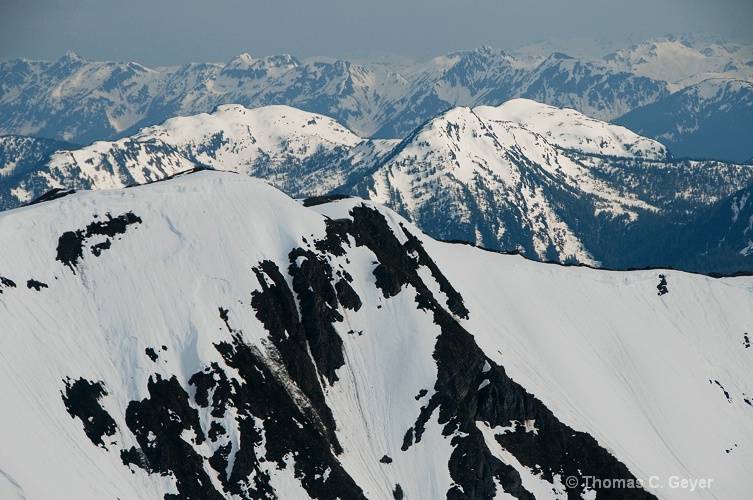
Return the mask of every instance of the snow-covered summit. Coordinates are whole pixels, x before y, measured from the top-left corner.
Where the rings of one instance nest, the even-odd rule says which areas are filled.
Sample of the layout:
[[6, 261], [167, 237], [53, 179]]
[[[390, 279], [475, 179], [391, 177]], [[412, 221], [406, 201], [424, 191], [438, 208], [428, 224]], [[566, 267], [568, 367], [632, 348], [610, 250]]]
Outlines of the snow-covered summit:
[[220, 105], [214, 112], [170, 119], [161, 125], [148, 127], [129, 137], [110, 142], [101, 141], [77, 150], [61, 151], [54, 154], [46, 166], [33, 174], [34, 179], [22, 179], [16, 187], [23, 203], [32, 200], [42, 182], [50, 188], [109, 189], [158, 180], [198, 166], [237, 172], [260, 177], [294, 195], [322, 194], [342, 184], [348, 176], [367, 166], [392, 145], [389, 141], [364, 141], [331, 118], [282, 105], [251, 109], [238, 105]]
[[499, 122], [508, 121], [520, 124], [528, 129], [546, 137], [547, 141], [560, 148], [576, 150], [591, 154], [663, 160], [667, 158], [668, 153], [667, 148], [657, 141], [640, 136], [626, 128], [590, 118], [575, 110], [559, 108], [527, 99], [512, 99], [496, 107], [482, 106], [474, 108], [475, 113], [486, 119]]
[[[631, 498], [744, 498], [753, 485], [749, 470], [753, 457], [750, 340], [751, 278], [715, 279], [672, 271], [611, 272], [548, 265], [432, 240], [394, 212], [357, 199], [294, 201], [262, 182], [232, 173], [206, 171], [131, 189], [75, 193], [56, 200], [0, 214], [0, 319], [2, 323], [0, 493], [3, 498], [163, 498], [167, 495], [208, 498], [364, 498], [469, 496], [473, 497], [564, 498], [615, 493], [587, 477], [617, 479]], [[672, 479], [714, 479], [700, 487], [675, 487]]]
[[[654, 141], [637, 136], [626, 129], [589, 119], [574, 111], [557, 109], [528, 100], [517, 99], [497, 107], [453, 108], [420, 127], [385, 157], [358, 193], [398, 210], [427, 231], [445, 238], [467, 240], [489, 248], [516, 248], [537, 259], [563, 261], [569, 258], [594, 265], [598, 263], [577, 235], [571, 222], [575, 217], [566, 198], [590, 199], [591, 211], [617, 217], [637, 218], [637, 210], [657, 210], [651, 202], [604, 177], [601, 172], [611, 164], [610, 156], [632, 160], [664, 161], [667, 157], [666, 148]], [[440, 211], [435, 207], [451, 207]]]
[[[211, 114], [207, 113], [170, 119], [160, 126], [144, 129], [136, 137], [157, 137], [172, 145], [184, 145], [192, 141], [198, 144], [220, 133], [227, 139], [237, 143], [248, 142], [260, 150], [269, 150], [282, 147], [287, 144], [292, 154], [304, 155], [309, 147], [352, 147], [363, 140], [331, 118], [318, 114], [307, 112], [288, 106], [276, 105], [250, 109], [240, 105], [225, 104], [217, 107]], [[314, 140], [320, 144], [311, 144]]]
[[737, 45], [713, 43], [705, 44], [695, 44], [685, 40], [670, 37], [668, 38], [643, 42], [607, 55], [603, 59], [611, 68], [673, 83], [676, 90], [712, 77], [740, 78], [753, 81], [753, 68], [748, 64], [753, 58], [751, 51]]

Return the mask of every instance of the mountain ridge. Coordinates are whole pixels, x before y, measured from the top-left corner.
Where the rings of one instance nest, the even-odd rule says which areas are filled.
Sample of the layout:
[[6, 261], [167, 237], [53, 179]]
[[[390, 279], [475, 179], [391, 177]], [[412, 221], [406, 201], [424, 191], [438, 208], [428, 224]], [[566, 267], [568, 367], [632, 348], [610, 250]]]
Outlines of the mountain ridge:
[[[61, 493], [170, 498], [174, 496], [245, 497], [415, 496], [431, 488], [431, 494], [485, 498], [504, 491], [518, 498], [564, 498], [611, 493], [584, 476], [622, 478], [640, 486], [616, 490], [633, 498], [737, 497], [750, 486], [745, 467], [751, 453], [748, 352], [743, 344], [750, 278], [715, 279], [672, 271], [613, 272], [552, 266], [433, 241], [395, 213], [354, 197], [307, 208], [265, 184], [242, 175], [205, 171], [126, 190], [86, 192], [0, 214], [0, 310], [12, 333], [6, 344], [8, 359], [0, 374], [9, 403], [2, 406], [6, 453], [0, 453], [0, 491], [34, 497]], [[713, 488], [681, 489], [668, 487], [671, 476], [716, 477]], [[48, 469], [50, 481], [37, 481], [38, 466]], [[656, 293], [662, 278], [669, 293]], [[654, 488], [653, 475], [665, 488]], [[564, 482], [572, 474], [577, 486]]]
[[[173, 116], [210, 112], [218, 105], [235, 103], [250, 107], [285, 104], [335, 118], [361, 136], [390, 139], [404, 136], [427, 119], [453, 106], [497, 105], [514, 97], [529, 98], [560, 107], [570, 107], [600, 120], [613, 120], [639, 108], [660, 103], [678, 91], [711, 78], [729, 78], [752, 82], [749, 62], [753, 60], [753, 51], [732, 44], [706, 43], [691, 47], [673, 39], [648, 41], [602, 59], [544, 58], [522, 57], [488, 47], [452, 53], [412, 67], [321, 58], [300, 60], [288, 55], [254, 58], [245, 53], [224, 64], [195, 63], [153, 70], [134, 63], [91, 62], [71, 54], [54, 63], [18, 59], [0, 63], [0, 133], [46, 136], [85, 144], [104, 139], [112, 140], [135, 133], [141, 127], [158, 124]], [[682, 52], [687, 60], [703, 59], [693, 76], [647, 71], [646, 66], [660, 68], [671, 54]], [[716, 157], [721, 139], [705, 132], [692, 140], [697, 149], [702, 138], [701, 157]], [[672, 125], [688, 119], [689, 109], [670, 106]], [[698, 156], [681, 140], [669, 145], [680, 156]], [[753, 153], [748, 150], [723, 157], [740, 162], [749, 158]], [[726, 105], [740, 105], [732, 98]], [[651, 123], [644, 120], [639, 125], [649, 127]], [[733, 123], [724, 129], [734, 130]]]
[[[573, 110], [561, 109], [524, 99], [514, 99], [497, 107], [453, 108], [424, 123], [401, 141], [363, 140], [329, 117], [282, 106], [248, 109], [238, 105], [220, 105], [214, 113], [174, 118], [116, 142], [101, 142], [73, 151], [60, 151], [37, 170], [4, 180], [0, 201], [8, 208], [35, 199], [51, 189], [92, 189], [115, 188], [152, 181], [198, 167], [235, 171], [258, 177], [297, 197], [319, 196], [332, 193], [357, 194], [393, 208], [433, 236], [443, 239], [460, 239], [493, 249], [522, 251], [534, 259], [624, 268], [681, 265], [658, 254], [652, 239], [662, 232], [674, 233], [699, 213], [750, 184], [753, 174], [749, 166], [675, 159], [661, 143], [637, 135], [625, 128], [591, 119]], [[743, 269], [692, 267], [693, 271], [731, 273]]]

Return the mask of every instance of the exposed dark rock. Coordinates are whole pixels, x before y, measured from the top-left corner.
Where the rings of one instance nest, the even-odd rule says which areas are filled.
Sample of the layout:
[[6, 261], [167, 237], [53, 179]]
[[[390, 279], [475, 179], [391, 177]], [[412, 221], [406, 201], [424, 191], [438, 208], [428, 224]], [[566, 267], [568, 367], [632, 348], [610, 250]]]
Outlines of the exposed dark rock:
[[227, 434], [226, 429], [220, 423], [216, 421], [212, 421], [209, 431], [207, 433], [208, 438], [213, 442], [216, 442], [219, 437]]
[[[0, 276], [0, 288], [5, 287], [6, 288], [16, 288], [16, 283], [10, 279]], [[2, 290], [0, 289], [0, 293], [2, 293]]]
[[374, 270], [373, 273], [376, 279], [375, 284], [382, 292], [385, 298], [389, 298], [397, 295], [401, 291], [403, 286], [407, 283], [400, 274], [396, 273], [390, 268], [380, 263]]
[[334, 220], [330, 219], [326, 219], [326, 235], [324, 239], [314, 241], [314, 245], [317, 250], [321, 252], [325, 252], [337, 256], [344, 256], [346, 253], [344, 246], [349, 246], [349, 230], [352, 226], [352, 222], [348, 219]]
[[493, 498], [497, 492], [494, 482], [495, 477], [503, 487], [505, 492], [519, 499], [534, 500], [534, 496], [523, 487], [519, 473], [515, 469], [499, 460], [491, 454], [480, 431], [477, 430], [464, 438], [456, 437], [451, 440], [455, 446], [451, 455], [449, 463], [451, 477], [463, 489], [453, 485], [447, 493], [447, 499], [474, 499]]
[[99, 257], [103, 251], [111, 248], [111, 242], [109, 238], [105, 240], [106, 241], [91, 246], [90, 250], [94, 256]]
[[[128, 466], [132, 464], [139, 468], [145, 470], [149, 470], [149, 465], [147, 459], [141, 450], [135, 447], [128, 449], [122, 449], [120, 452], [120, 457], [123, 464], [124, 465]], [[131, 473], [135, 474], [135, 470], [131, 469]]]
[[[146, 184], [152, 184], [162, 182], [194, 173], [203, 171], [208, 170], [215, 170], [211, 167], [206, 165], [197, 165], [197, 166], [178, 172], [168, 176], [163, 177], [147, 182]], [[133, 183], [124, 187], [131, 188], [140, 186], [145, 185], [144, 183]], [[229, 171], [227, 173], [235, 173]]]
[[142, 219], [131, 212], [129, 212], [114, 218], [110, 214], [106, 214], [108, 221], [95, 221], [89, 224], [86, 229], [85, 237], [88, 238], [94, 235], [105, 235], [111, 237], [113, 237], [118, 234], [123, 234], [126, 232], [127, 226], [137, 223], [142, 223]]
[[[142, 222], [141, 218], [129, 212], [114, 218], [108, 212], [106, 221], [94, 221], [87, 226], [85, 230], [67, 231], [60, 237], [58, 243], [56, 260], [69, 267], [74, 273], [79, 260], [83, 258], [83, 247], [86, 240], [92, 236], [99, 235], [113, 237], [118, 234], [125, 234], [127, 226]], [[91, 246], [92, 255], [100, 256], [103, 251], [111, 247], [110, 239], [106, 239], [105, 241]]]
[[28, 206], [61, 198], [76, 192], [75, 189], [66, 190], [62, 188], [54, 188], [49, 191], [23, 206]]
[[30, 289], [34, 289], [37, 291], [41, 291], [42, 288], [49, 288], [47, 284], [34, 279], [29, 279], [27, 282], [27, 288]]
[[[447, 466], [454, 484], [446, 494], [448, 498], [490, 498], [500, 493], [499, 487], [516, 498], [532, 498], [516, 470], [493, 455], [479, 426], [515, 428], [494, 438], [522, 464], [552, 483], [555, 475], [576, 477], [582, 485], [584, 476], [634, 480], [634, 476], [590, 435], [577, 432], [560, 422], [540, 401], [507, 376], [505, 370], [487, 357], [457, 319], [469, 316], [461, 296], [441, 273], [416, 237], [403, 228], [407, 242], [402, 244], [379, 211], [363, 206], [351, 210], [352, 220], [328, 220], [326, 238], [304, 248], [294, 248], [288, 255], [291, 285], [275, 262], [263, 260], [253, 270], [261, 288], [251, 294], [251, 305], [268, 334], [261, 349], [248, 343], [242, 332], [234, 328], [234, 313], [220, 306], [217, 312], [231, 339], [214, 345], [222, 359], [192, 375], [187, 383], [196, 390], [185, 390], [175, 377], [164, 381], [158, 374], [148, 379], [149, 398], [129, 403], [125, 420], [140, 446], [121, 451], [122, 462], [175, 478], [179, 498], [275, 498], [267, 468], [295, 468], [292, 472], [311, 498], [363, 498], [363, 492], [336, 458], [343, 451], [335, 433], [336, 423], [324, 396], [323, 386], [337, 384], [337, 370], [344, 365], [343, 343], [334, 325], [344, 320], [340, 307], [357, 311], [363, 304], [351, 284], [352, 278], [343, 268], [333, 269], [333, 256], [343, 256], [349, 245], [366, 246], [377, 258], [374, 274], [384, 297], [391, 297], [410, 287], [418, 307], [431, 314], [440, 331], [432, 354], [438, 368], [432, 396], [423, 401], [414, 424], [406, 431], [402, 445], [403, 451], [421, 442], [430, 421], [438, 421], [443, 434], [454, 446]], [[598, 498], [653, 498], [643, 490], [597, 488]], [[446, 300], [434, 295], [419, 274], [420, 265], [428, 268]], [[114, 231], [111, 218], [95, 226], [96, 231]], [[81, 237], [78, 256], [91, 226], [72, 235]], [[582, 487], [568, 489], [568, 498], [580, 498]], [[403, 499], [405, 493], [397, 483], [392, 496]], [[154, 362], [159, 357], [151, 346], [144, 351]], [[422, 388], [415, 401], [425, 398], [430, 391]], [[379, 462], [390, 465], [393, 458], [385, 454]], [[197, 453], [200, 444], [210, 452]]]
[[727, 400], [731, 403], [732, 401], [730, 393], [725, 389], [719, 381], [715, 380], [714, 379], [714, 383], [719, 386], [722, 390]]
[[[406, 450], [415, 443], [420, 442], [427, 423], [436, 411], [445, 436], [454, 435], [452, 442], [455, 448], [448, 464], [451, 476], [457, 486], [447, 491], [448, 498], [490, 498], [496, 494], [495, 478], [505, 491], [517, 498], [534, 498], [523, 486], [518, 472], [492, 455], [476, 422], [486, 422], [490, 427], [507, 426], [513, 421], [530, 423], [531, 433], [523, 429], [497, 436], [501, 444], [526, 466], [532, 469], [539, 467], [544, 478], [551, 482], [555, 474], [602, 477], [635, 479], [627, 469], [589, 435], [576, 432], [559, 422], [543, 404], [508, 377], [503, 369], [487, 359], [470, 334], [460, 326], [453, 315], [466, 318], [468, 313], [461, 298], [427, 255], [416, 238], [406, 231], [407, 243], [402, 246], [390, 229], [383, 215], [375, 210], [362, 206], [352, 209], [353, 223], [349, 230], [358, 245], [367, 246], [376, 256], [379, 263], [373, 273], [385, 297], [394, 296], [407, 283], [417, 290], [416, 303], [423, 309], [433, 312], [435, 322], [441, 329], [434, 351], [438, 371], [434, 394], [421, 410], [413, 427], [406, 432], [402, 448]], [[448, 312], [438, 302], [417, 273], [419, 264], [427, 266], [447, 297]], [[599, 494], [635, 498], [653, 497], [644, 490], [625, 490], [599, 490]], [[485, 379], [489, 384], [482, 392], [477, 389]], [[571, 490], [568, 494], [574, 498], [580, 496], [581, 491]]]
[[[149, 397], [141, 401], [131, 401], [126, 411], [126, 423], [136, 438], [140, 449], [132, 448], [121, 453], [121, 458], [127, 463], [146, 468], [148, 472], [175, 476], [178, 495], [166, 495], [165, 498], [191, 498], [222, 499], [223, 495], [214, 487], [203, 466], [203, 458], [195, 450], [192, 445], [200, 445], [205, 439], [200, 423], [198, 412], [190, 405], [188, 395], [174, 376], [168, 380], [163, 379], [157, 374], [149, 379], [148, 385]], [[192, 443], [186, 442], [182, 436], [185, 431], [192, 431], [195, 436]]]
[[232, 444], [230, 443], [218, 447], [215, 452], [208, 460], [209, 465], [216, 471], [225, 491], [229, 491], [230, 487], [227, 471], [228, 459], [232, 450]]
[[229, 319], [229, 315], [228, 317], [229, 310], [221, 307], [218, 307], [219, 311], [220, 317], [223, 321], [225, 324], [228, 331], [232, 331], [232, 330], [229, 325], [228, 321]]
[[419, 240], [404, 227], [402, 229], [407, 239], [404, 245], [400, 243], [383, 216], [379, 211], [363, 205], [352, 209], [353, 223], [350, 230], [353, 235], [357, 245], [367, 246], [377, 256], [378, 264], [373, 273], [376, 279], [376, 285], [382, 292], [385, 298], [397, 295], [405, 285], [410, 284], [417, 290], [416, 300], [421, 308], [427, 307], [427, 300], [432, 294], [423, 282], [417, 272], [419, 266], [426, 266], [439, 285], [441, 291], [447, 295], [447, 306], [452, 313], [460, 317], [467, 318], [468, 313], [461, 296], [452, 286], [426, 252]]
[[393, 491], [393, 496], [394, 500], [403, 500], [404, 498], [404, 494], [402, 488], [400, 484], [396, 484], [395, 488]]
[[409, 428], [404, 437], [402, 447], [401, 445], [401, 450], [404, 451], [408, 450], [413, 444], [414, 442], [414, 428], [412, 427], [410, 428]]
[[81, 378], [71, 383], [69, 379], [65, 380], [66, 389], [61, 393], [66, 409], [72, 418], [79, 418], [83, 425], [85, 433], [92, 443], [107, 449], [102, 436], [113, 436], [117, 429], [116, 421], [100, 406], [100, 399], [107, 395], [103, 382], [91, 382]]
[[261, 429], [256, 428], [252, 415], [263, 421], [263, 431], [266, 438], [266, 453], [263, 459], [276, 463], [279, 468], [287, 467], [285, 456], [292, 452], [295, 458], [295, 475], [312, 498], [363, 498], [362, 491], [342, 467], [331, 451], [337, 443], [330, 440], [335, 436], [326, 427], [324, 420], [332, 418], [327, 407], [327, 414], [320, 415], [314, 407], [302, 405], [300, 398], [296, 398], [294, 382], [272, 368], [257, 349], [247, 345], [237, 333], [232, 343], [222, 342], [216, 346], [226, 363], [238, 371], [243, 382], [236, 386], [232, 394], [233, 403], [241, 415], [238, 420], [241, 439], [229, 480], [231, 494], [236, 492], [235, 485], [241, 485], [246, 477], [251, 476], [258, 482], [254, 485], [244, 485], [266, 493], [268, 486], [268, 476], [266, 482], [258, 480], [266, 477], [260, 470], [259, 465], [261, 458], [256, 451], [262, 440]]
[[337, 311], [338, 295], [331, 282], [333, 278], [329, 264], [311, 251], [299, 248], [290, 252], [289, 257], [291, 264], [288, 270], [293, 279], [293, 288], [297, 295], [301, 310], [301, 320], [308, 343], [318, 370], [332, 384], [338, 379], [335, 371], [345, 364], [342, 341], [333, 326], [333, 323], [342, 321], [344, 317]]
[[423, 285], [415, 271], [418, 265], [407, 253], [392, 231], [383, 215], [378, 211], [365, 206], [359, 206], [352, 209], [353, 222], [350, 231], [358, 246], [366, 246], [376, 255], [378, 264], [373, 272], [378, 287], [386, 298], [397, 295], [405, 284]]
[[[442, 328], [434, 353], [438, 368], [438, 377], [432, 402], [439, 401], [439, 423], [445, 425], [445, 436], [458, 431], [468, 435], [452, 438], [458, 448], [468, 442], [469, 449], [477, 450], [474, 460], [481, 461], [471, 468], [465, 463], [450, 461], [451, 477], [467, 492], [474, 490], [483, 497], [492, 492], [486, 478], [481, 485], [471, 472], [486, 468], [490, 471], [486, 477], [496, 477], [507, 492], [519, 498], [527, 498], [530, 494], [523, 489], [518, 473], [487, 453], [488, 448], [483, 445], [476, 421], [486, 422], [490, 427], [509, 426], [513, 421], [521, 423], [515, 431], [496, 435], [497, 441], [526, 467], [540, 469], [543, 478], [552, 483], [555, 474], [578, 477], [582, 485], [584, 475], [636, 481], [635, 477], [590, 435], [575, 431], [563, 424], [537, 399], [508, 377], [503, 368], [487, 358], [475, 343], [472, 336], [438, 307], [435, 311], [435, 320]], [[597, 494], [618, 498], [654, 498], [648, 492], [633, 489], [611, 490], [597, 488]], [[569, 497], [580, 498], [581, 490], [569, 490]], [[485, 380], [489, 380], [488, 386], [481, 392], [477, 388]], [[467, 454], [457, 454], [467, 462]]]
[[78, 264], [78, 260], [83, 257], [82, 248], [85, 237], [83, 231], [79, 230], [80, 231], [67, 231], [60, 237], [58, 242], [56, 259], [71, 269], [75, 273], [75, 269]]
[[658, 295], [661, 296], [670, 292], [668, 290], [666, 277], [663, 273], [659, 275], [660, 281], [658, 285], [657, 284]]
[[418, 264], [425, 266], [429, 269], [434, 279], [439, 285], [441, 290], [447, 297], [447, 307], [453, 314], [464, 319], [468, 319], [469, 312], [465, 306], [461, 295], [452, 286], [447, 278], [441, 272], [435, 262], [431, 259], [418, 238], [411, 234], [401, 223], [401, 228], [408, 240], [404, 246], [408, 252], [415, 252], [418, 256]]
[[[335, 423], [331, 411], [326, 404], [316, 368], [308, 352], [307, 337], [300, 319], [293, 294], [276, 264], [270, 261], [263, 261], [254, 269], [262, 289], [253, 293], [251, 303], [256, 312], [256, 316], [262, 323], [270, 334], [269, 338], [277, 349], [280, 357], [279, 361], [291, 379], [307, 397], [327, 430], [329, 438], [338, 454], [342, 449], [334, 433]], [[271, 285], [267, 284], [267, 279], [271, 281]]]
[[225, 410], [231, 397], [232, 387], [225, 373], [217, 363], [212, 363], [211, 367], [207, 367], [203, 372], [198, 372], [189, 379], [189, 385], [196, 386], [196, 393], [194, 398], [197, 404], [203, 408], [209, 407], [209, 393], [212, 392], [212, 409], [211, 414], [213, 417], [220, 418], [224, 415]]
[[349, 283], [347, 279], [340, 279], [335, 285], [338, 300], [341, 305], [346, 308], [354, 311], [358, 311], [362, 305], [361, 299]]
[[310, 207], [318, 205], [326, 204], [331, 202], [349, 198], [351, 198], [351, 195], [337, 194], [331, 195], [310, 197], [303, 200], [303, 207]]

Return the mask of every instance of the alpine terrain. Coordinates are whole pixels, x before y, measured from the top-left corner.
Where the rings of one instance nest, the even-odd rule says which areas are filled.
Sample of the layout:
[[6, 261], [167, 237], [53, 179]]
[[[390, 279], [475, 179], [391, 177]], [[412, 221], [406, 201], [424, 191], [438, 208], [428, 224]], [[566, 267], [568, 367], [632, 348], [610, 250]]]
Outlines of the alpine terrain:
[[322, 58], [299, 60], [290, 55], [258, 57], [242, 54], [225, 63], [191, 63], [178, 67], [148, 68], [135, 62], [89, 61], [69, 51], [55, 62], [18, 59], [0, 61], [0, 134], [31, 135], [84, 144], [130, 136], [141, 128], [162, 123], [169, 118], [211, 112], [222, 104], [238, 104], [251, 108], [281, 104], [332, 117], [362, 137], [395, 139], [404, 137], [419, 125], [452, 107], [496, 106], [512, 98], [526, 98], [558, 107], [573, 108], [590, 117], [623, 124], [641, 134], [664, 142], [679, 157], [694, 157], [739, 162], [753, 158], [751, 85], [753, 81], [753, 46], [716, 39], [669, 37], [644, 42], [600, 57], [575, 57], [559, 52], [507, 52], [486, 46], [447, 54], [422, 62], [401, 65], [377, 60], [352, 61]]
[[[359, 198], [319, 197], [297, 200], [247, 175], [205, 170], [134, 188], [77, 192], [0, 214], [1, 423], [0, 494], [2, 498], [704, 498], [745, 499], [753, 488], [753, 391], [751, 277], [715, 278], [669, 270], [607, 271], [542, 263], [432, 239], [394, 211]], [[496, 136], [498, 108], [456, 112], [486, 125], [491, 136], [467, 137], [481, 143]], [[660, 158], [664, 151], [630, 135], [644, 158]], [[560, 160], [563, 172], [547, 171], [549, 178], [581, 172]], [[532, 141], [544, 139], [520, 128], [516, 136]], [[551, 130], [552, 136], [571, 145], [573, 139]], [[460, 173], [471, 164], [458, 154]], [[489, 166], [475, 164], [481, 176]]]
[[[206, 168], [239, 172], [261, 178], [295, 198], [332, 193], [360, 195], [390, 207], [434, 237], [471, 242], [485, 248], [521, 252], [532, 259], [617, 268], [667, 266], [700, 272], [730, 273], [753, 270], [746, 231], [732, 239], [713, 239], [693, 225], [721, 206], [731, 207], [737, 192], [748, 187], [753, 179], [753, 166], [707, 160], [679, 160], [663, 145], [620, 126], [593, 119], [571, 109], [558, 108], [526, 99], [513, 99], [498, 106], [455, 107], [425, 122], [402, 140], [362, 139], [331, 118], [285, 106], [273, 106], [251, 109], [238, 105], [221, 105], [211, 114], [177, 117], [117, 141], [99, 142], [75, 150], [59, 150], [34, 168], [11, 171], [0, 181], [0, 206], [7, 209], [30, 202], [53, 190], [118, 188], [158, 180], [189, 169]], [[668, 243], [682, 240], [687, 243], [683, 252], [663, 251]], [[710, 259], [708, 248], [724, 247]]]

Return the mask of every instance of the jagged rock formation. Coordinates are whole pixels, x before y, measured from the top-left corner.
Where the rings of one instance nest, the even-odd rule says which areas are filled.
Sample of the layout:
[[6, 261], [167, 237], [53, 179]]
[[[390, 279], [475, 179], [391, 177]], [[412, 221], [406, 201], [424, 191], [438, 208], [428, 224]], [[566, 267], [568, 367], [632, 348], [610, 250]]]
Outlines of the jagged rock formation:
[[[162, 182], [123, 190], [81, 192], [0, 215], [0, 310], [6, 330], [0, 378], [4, 391], [0, 492], [3, 497], [281, 498], [487, 498], [505, 493], [516, 498], [579, 498], [583, 495], [625, 498], [739, 497], [752, 487], [748, 471], [753, 451], [749, 350], [741, 342], [749, 330], [750, 278], [715, 279], [672, 271], [610, 272], [550, 265], [432, 240], [394, 212], [356, 198], [320, 198], [304, 204], [246, 176], [203, 171]], [[714, 478], [713, 489], [671, 487], [671, 477]], [[26, 279], [49, 285], [36, 290], [15, 285]], [[659, 280], [669, 292], [656, 294]]]

